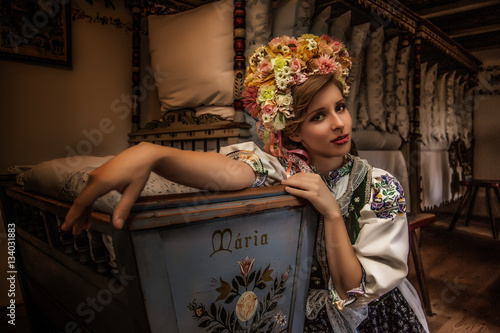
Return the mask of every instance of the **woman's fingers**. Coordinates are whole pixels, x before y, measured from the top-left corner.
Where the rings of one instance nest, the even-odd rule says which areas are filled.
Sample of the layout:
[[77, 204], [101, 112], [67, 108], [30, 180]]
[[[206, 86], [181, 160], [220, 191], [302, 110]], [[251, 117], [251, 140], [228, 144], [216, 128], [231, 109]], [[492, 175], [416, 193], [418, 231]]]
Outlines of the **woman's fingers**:
[[140, 194], [144, 186], [147, 179], [143, 182], [137, 181], [132, 183], [123, 190], [121, 199], [118, 203], [114, 211], [112, 223], [118, 229], [122, 229], [129, 214], [132, 207], [136, 201]]

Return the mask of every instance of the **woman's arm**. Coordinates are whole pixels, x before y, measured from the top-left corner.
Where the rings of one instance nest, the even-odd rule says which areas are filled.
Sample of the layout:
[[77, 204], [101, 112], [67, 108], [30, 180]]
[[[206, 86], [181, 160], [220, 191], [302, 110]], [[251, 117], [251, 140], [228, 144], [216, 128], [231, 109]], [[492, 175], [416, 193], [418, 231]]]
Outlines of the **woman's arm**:
[[73, 230], [73, 234], [78, 234], [84, 229], [90, 227], [90, 216], [93, 202], [113, 189], [122, 193], [122, 198], [114, 210], [112, 222], [117, 229], [122, 228], [131, 209], [147, 181], [152, 171], [174, 182], [189, 186], [212, 191], [239, 190], [251, 186], [255, 179], [255, 173], [249, 165], [215, 152], [211, 153], [188, 151], [146, 143], [141, 143], [124, 151], [91, 173], [87, 184], [83, 191], [75, 200], [67, 215], [64, 223], [61, 228], [66, 231]]
[[325, 238], [327, 258], [330, 273], [336, 290], [343, 299], [347, 299], [347, 291], [359, 287], [361, 283], [362, 273], [361, 264], [360, 264], [352, 246], [337, 202], [319, 175], [310, 173], [299, 173], [281, 183], [288, 185], [285, 189], [289, 193], [309, 200], [314, 207], [323, 215], [325, 226]]

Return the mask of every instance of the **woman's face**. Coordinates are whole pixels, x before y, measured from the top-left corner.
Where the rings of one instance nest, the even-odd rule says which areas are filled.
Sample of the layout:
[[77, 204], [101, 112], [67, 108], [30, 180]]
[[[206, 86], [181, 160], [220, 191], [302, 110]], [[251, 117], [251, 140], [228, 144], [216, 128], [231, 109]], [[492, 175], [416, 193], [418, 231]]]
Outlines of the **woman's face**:
[[345, 101], [338, 87], [333, 83], [328, 83], [315, 95], [306, 111], [306, 115], [298, 130], [298, 133], [290, 137], [293, 141], [301, 143], [309, 155], [312, 164], [318, 167], [318, 163], [327, 163], [337, 167], [341, 165], [343, 161], [343, 157], [350, 151], [352, 127], [352, 121], [349, 113], [346, 108]]

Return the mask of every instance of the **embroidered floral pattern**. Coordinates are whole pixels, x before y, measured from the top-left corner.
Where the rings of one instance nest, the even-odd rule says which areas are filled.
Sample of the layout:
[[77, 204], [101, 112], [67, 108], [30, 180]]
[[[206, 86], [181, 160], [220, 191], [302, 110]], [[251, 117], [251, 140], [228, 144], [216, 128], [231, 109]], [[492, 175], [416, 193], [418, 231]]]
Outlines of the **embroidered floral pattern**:
[[[346, 155], [349, 162], [340, 168], [332, 171], [326, 176], [322, 175], [321, 176], [321, 177], [332, 193], [334, 187], [337, 183], [343, 176], [347, 175], [351, 172], [354, 160], [350, 154]], [[316, 174], [317, 172], [314, 166], [312, 166], [312, 169]]]
[[373, 195], [373, 201], [370, 208], [375, 212], [378, 218], [393, 218], [397, 215], [404, 215], [406, 212], [406, 203], [403, 189], [397, 179], [387, 174], [381, 176], [379, 181], [375, 181], [373, 185], [375, 191]]
[[245, 150], [237, 150], [226, 155], [235, 160], [239, 160], [246, 163], [251, 166], [254, 171], [256, 175], [256, 179], [252, 187], [259, 187], [263, 185], [267, 179], [268, 175], [268, 170], [265, 169], [263, 164], [259, 156], [251, 151]]
[[[187, 306], [192, 312], [192, 317], [199, 321], [199, 327], [205, 328], [206, 332], [283, 332], [287, 330], [287, 320], [286, 315], [276, 309], [280, 298], [286, 289], [285, 285], [291, 273], [291, 265], [284, 273], [273, 278], [271, 275], [274, 271], [269, 263], [265, 269], [253, 270], [254, 258], [247, 258], [238, 263], [240, 270], [240, 274], [234, 277], [230, 284], [220, 277], [219, 281], [212, 279], [213, 283], [220, 284], [215, 290], [220, 294], [207, 312], [205, 305], [194, 300]], [[268, 294], [260, 301], [254, 290], [262, 290], [269, 289]], [[221, 300], [225, 306], [215, 304]], [[225, 309], [227, 305], [235, 311]], [[236, 305], [232, 303], [237, 299]]]

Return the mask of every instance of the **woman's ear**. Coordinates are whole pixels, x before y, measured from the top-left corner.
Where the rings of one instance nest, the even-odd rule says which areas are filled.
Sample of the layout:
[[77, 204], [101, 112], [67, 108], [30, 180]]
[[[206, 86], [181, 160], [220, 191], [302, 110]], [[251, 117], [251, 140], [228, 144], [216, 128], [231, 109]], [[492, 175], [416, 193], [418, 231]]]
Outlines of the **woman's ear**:
[[294, 135], [290, 135], [289, 138], [291, 140], [297, 143], [300, 143], [302, 140], [300, 136], [301, 135], [295, 134]]

